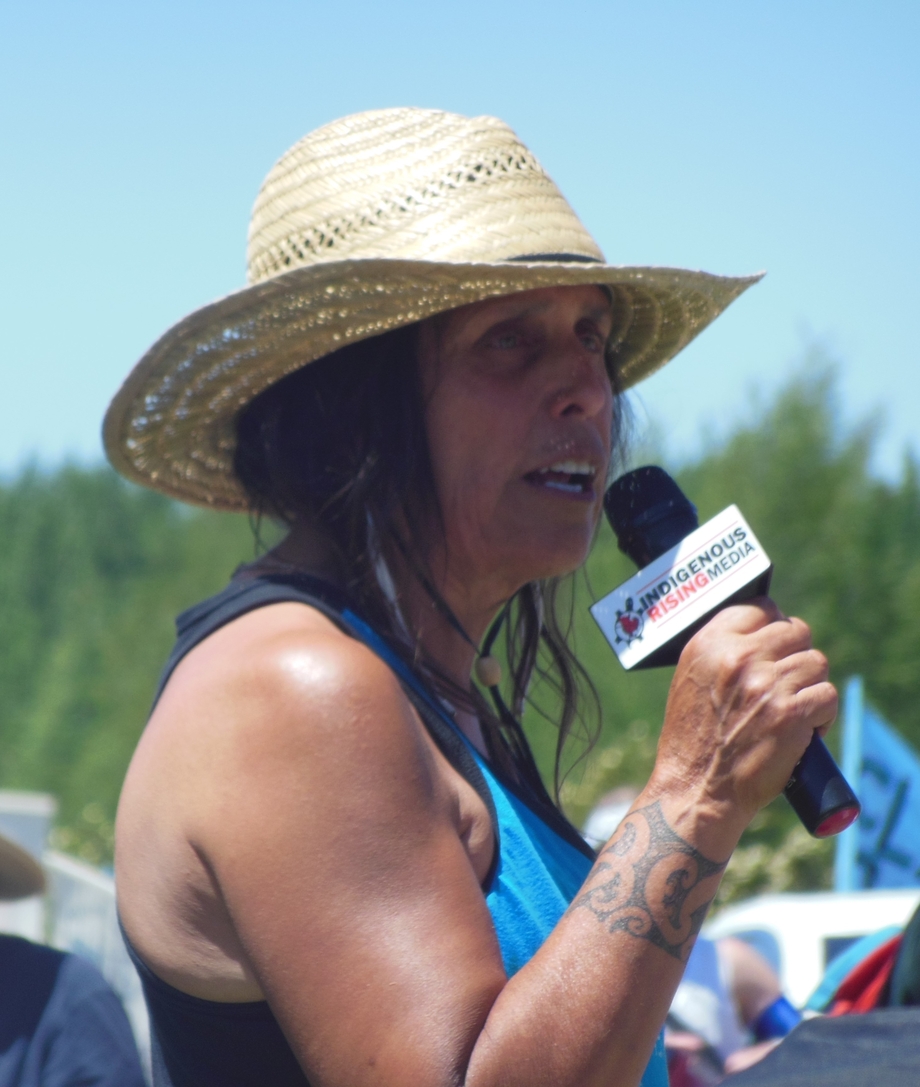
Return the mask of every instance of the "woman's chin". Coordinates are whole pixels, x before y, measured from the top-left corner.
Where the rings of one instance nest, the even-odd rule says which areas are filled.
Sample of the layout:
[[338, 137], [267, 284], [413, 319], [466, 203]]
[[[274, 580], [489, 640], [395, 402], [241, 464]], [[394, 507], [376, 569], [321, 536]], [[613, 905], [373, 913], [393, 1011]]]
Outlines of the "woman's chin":
[[[487, 532], [480, 532], [472, 547], [458, 547], [454, 553], [454, 574], [463, 569], [463, 580], [469, 588], [478, 582], [494, 586], [496, 577], [505, 584], [502, 592], [512, 594], [527, 583], [568, 575], [582, 567], [587, 559], [596, 535], [596, 516], [590, 513], [577, 520], [505, 517], [491, 524]], [[452, 538], [448, 526], [447, 539]], [[453, 538], [462, 538], [459, 532]]]
[[593, 535], [587, 539], [568, 540], [555, 547], [535, 549], [529, 549], [526, 555], [521, 554], [519, 566], [522, 583], [565, 576], [576, 571], [584, 565], [590, 551]]

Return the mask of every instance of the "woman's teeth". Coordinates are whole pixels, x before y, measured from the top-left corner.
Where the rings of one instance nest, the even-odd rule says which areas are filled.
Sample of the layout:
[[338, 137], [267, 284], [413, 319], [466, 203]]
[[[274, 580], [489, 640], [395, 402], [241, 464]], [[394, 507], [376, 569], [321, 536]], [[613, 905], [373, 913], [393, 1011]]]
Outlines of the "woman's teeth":
[[597, 470], [590, 463], [571, 460], [565, 460], [539, 470], [531, 474], [533, 479], [542, 485], [573, 494], [583, 494], [589, 489]]
[[554, 464], [543, 471], [562, 472], [572, 474], [585, 475], [589, 475], [593, 477], [595, 471], [592, 465], [586, 462], [579, 462], [572, 460], [568, 460]]

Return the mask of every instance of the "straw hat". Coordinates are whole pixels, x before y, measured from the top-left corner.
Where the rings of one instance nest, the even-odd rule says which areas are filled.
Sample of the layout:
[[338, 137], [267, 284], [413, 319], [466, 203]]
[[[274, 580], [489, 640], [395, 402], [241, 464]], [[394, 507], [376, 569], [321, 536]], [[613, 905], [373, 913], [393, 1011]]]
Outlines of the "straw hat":
[[6, 837], [0, 835], [0, 900], [5, 901], [14, 900], [41, 893], [45, 890], [45, 877], [40, 864], [25, 850]]
[[287, 374], [346, 345], [484, 298], [548, 286], [604, 283], [611, 288], [617, 313], [616, 358], [627, 387], [649, 375], [678, 352], [759, 276], [732, 278], [676, 269], [611, 266], [536, 158], [501, 120], [487, 116], [472, 118], [431, 110], [400, 108], [360, 113], [328, 124], [301, 139], [272, 168], [257, 197], [248, 234], [248, 286], [195, 312], [170, 329], [141, 359], [111, 403], [104, 422], [104, 446], [113, 465], [128, 478], [189, 502], [226, 510], [246, 510], [248, 500], [232, 473], [236, 414], [256, 395]]

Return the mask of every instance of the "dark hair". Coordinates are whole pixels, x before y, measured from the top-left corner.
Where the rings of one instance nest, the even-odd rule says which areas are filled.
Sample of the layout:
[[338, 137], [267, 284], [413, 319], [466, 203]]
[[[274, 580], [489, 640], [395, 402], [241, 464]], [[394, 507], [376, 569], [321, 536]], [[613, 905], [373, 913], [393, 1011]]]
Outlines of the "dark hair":
[[[549, 801], [519, 722], [534, 673], [555, 687], [560, 701], [555, 767], [555, 791], [558, 800], [563, 746], [580, 716], [580, 690], [586, 689], [597, 708], [596, 691], [569, 646], [571, 612], [562, 618], [560, 578], [526, 584], [509, 603], [505, 640], [510, 676], [510, 714], [493, 712], [477, 689], [472, 693], [461, 690], [415, 647], [406, 645], [395, 606], [381, 586], [378, 570], [379, 556], [396, 547], [434, 593], [420, 541], [402, 538], [400, 526], [418, 526], [440, 512], [431, 466], [417, 359], [417, 323], [349, 346], [288, 375], [254, 398], [238, 415], [234, 469], [247, 494], [256, 519], [266, 516], [290, 526], [303, 520], [315, 524], [332, 545], [344, 587], [368, 620], [395, 644], [401, 644], [435, 689], [454, 703], [467, 706], [479, 715], [490, 756], [502, 771], [527, 783], [539, 798]], [[621, 450], [622, 399], [615, 396], [614, 449]], [[619, 392], [618, 377], [608, 355], [608, 368], [615, 393]]]

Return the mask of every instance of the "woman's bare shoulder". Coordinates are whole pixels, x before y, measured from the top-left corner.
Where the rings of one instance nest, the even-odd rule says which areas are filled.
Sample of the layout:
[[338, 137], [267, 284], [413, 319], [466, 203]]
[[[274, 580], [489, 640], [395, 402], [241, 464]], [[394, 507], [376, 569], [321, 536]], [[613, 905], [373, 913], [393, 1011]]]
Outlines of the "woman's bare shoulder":
[[270, 604], [245, 613], [213, 632], [186, 655], [175, 669], [164, 691], [162, 702], [192, 696], [213, 684], [238, 686], [267, 678], [277, 679], [277, 670], [294, 657], [307, 655], [326, 660], [330, 665], [337, 659], [345, 666], [372, 662], [373, 654], [318, 610], [303, 603], [291, 601]]
[[250, 780], [257, 765], [308, 756], [313, 761], [325, 761], [326, 754], [338, 762], [353, 745], [351, 771], [358, 774], [367, 757], [390, 764], [418, 754], [419, 731], [417, 719], [393, 673], [372, 651], [345, 633], [319, 611], [297, 602], [269, 605], [246, 614], [214, 632], [180, 662], [164, 690], [147, 730], [151, 741], [182, 750], [186, 758], [202, 757], [213, 768], [217, 760], [226, 760], [225, 772], [239, 771]]
[[[398, 897], [407, 895], [419, 873], [441, 871], [447, 886], [468, 885], [473, 904], [464, 900], [463, 911], [472, 912], [489, 846], [487, 811], [437, 752], [393, 674], [374, 654], [305, 605], [284, 603], [261, 609], [213, 634], [177, 667], [141, 740], [125, 784], [119, 818], [117, 857], [123, 918], [138, 951], [169, 982], [207, 999], [256, 999], [286, 959], [282, 941], [291, 947], [309, 927], [317, 946], [340, 936], [336, 911], [346, 902], [348, 917], [368, 909], [376, 927]], [[474, 861], [461, 832], [464, 805], [479, 815], [484, 832]], [[377, 889], [372, 903], [364, 894], [370, 877]]]

